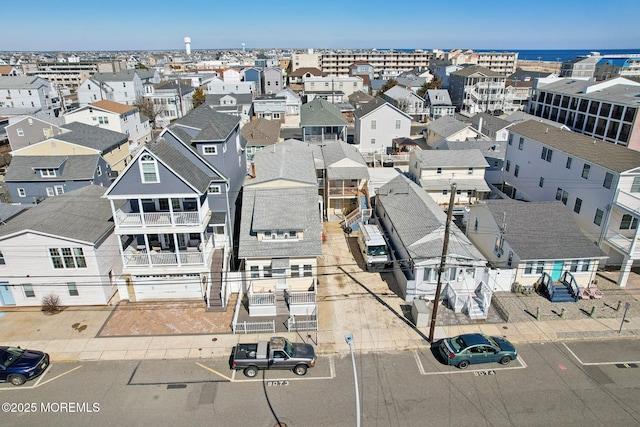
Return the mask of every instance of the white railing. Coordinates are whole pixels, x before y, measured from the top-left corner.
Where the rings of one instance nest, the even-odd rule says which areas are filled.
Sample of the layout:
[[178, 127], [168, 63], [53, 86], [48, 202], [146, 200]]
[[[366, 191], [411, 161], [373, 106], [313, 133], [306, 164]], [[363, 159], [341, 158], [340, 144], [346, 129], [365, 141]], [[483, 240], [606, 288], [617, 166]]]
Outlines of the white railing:
[[[134, 253], [132, 249], [126, 249], [124, 255], [124, 264], [128, 267], [152, 266], [157, 265], [161, 266], [172, 265], [204, 265], [206, 254], [202, 252], [181, 252], [178, 254], [174, 252], [153, 252], [149, 253], [145, 251], [143, 252]], [[177, 262], [179, 258], [180, 263]]]
[[267, 321], [246, 322], [248, 321], [238, 322], [233, 324], [233, 330], [234, 334], [245, 333], [243, 334], [258, 333], [275, 333], [275, 320]]
[[[611, 230], [607, 230], [605, 238], [608, 243], [613, 245], [623, 251], [627, 254], [632, 255], [630, 254], [632, 239], [624, 236], [616, 232]], [[635, 245], [638, 250], [634, 251], [636, 252], [640, 251], [640, 245]]]
[[614, 202], [615, 203], [628, 210], [634, 212], [640, 212], [640, 199], [634, 195], [625, 191], [617, 190], [615, 195]]
[[275, 305], [275, 293], [265, 292], [267, 293], [253, 293], [248, 296], [249, 300], [249, 305]]
[[120, 227], [158, 226], [187, 225], [200, 225], [202, 221], [197, 211], [181, 212], [153, 212], [143, 213], [126, 212], [118, 210], [115, 217], [116, 225]]
[[287, 327], [289, 331], [305, 331], [318, 330], [318, 320], [315, 316], [293, 316], [289, 317]]
[[288, 292], [288, 302], [290, 305], [301, 304], [316, 304], [316, 292], [312, 291], [307, 292]]

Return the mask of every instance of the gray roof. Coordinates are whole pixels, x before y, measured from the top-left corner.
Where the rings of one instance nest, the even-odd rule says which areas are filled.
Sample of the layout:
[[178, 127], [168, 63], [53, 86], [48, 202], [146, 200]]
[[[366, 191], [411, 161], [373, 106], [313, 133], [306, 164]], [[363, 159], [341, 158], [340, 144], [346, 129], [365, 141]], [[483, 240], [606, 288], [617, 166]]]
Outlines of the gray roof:
[[[448, 91], [444, 89], [427, 89], [425, 96], [425, 100], [432, 106], [452, 106], [452, 102]], [[439, 99], [436, 98], [443, 98]]]
[[103, 153], [128, 141], [129, 136], [126, 134], [94, 126], [79, 122], [74, 122], [60, 126], [72, 132], [65, 132], [52, 138], [98, 150]]
[[39, 110], [31, 114], [21, 117], [13, 117], [9, 120], [12, 125], [17, 123], [30, 117], [32, 117], [46, 123], [55, 125], [59, 127], [63, 126], [65, 123], [65, 118], [61, 115], [57, 117], [51, 113], [51, 110]]
[[17, 215], [26, 209], [27, 209], [27, 205], [14, 204], [4, 203], [0, 202], [0, 224], [4, 223]]
[[573, 215], [561, 201], [534, 202], [526, 202], [507, 199], [503, 200], [488, 200], [481, 202], [486, 205], [499, 226], [506, 222], [505, 239], [521, 260], [530, 260], [579, 259], [604, 257], [604, 255], [594, 242], [584, 235], [575, 221]]
[[27, 89], [29, 88], [36, 89], [46, 83], [46, 80], [41, 78], [38, 76], [33, 75], [31, 76], [0, 76], [0, 88], [7, 89]]
[[506, 152], [506, 142], [504, 141], [499, 142], [493, 141], [448, 141], [444, 139], [429, 145], [434, 149], [439, 150], [469, 150], [476, 149], [481, 151], [485, 158], [504, 159]]
[[[242, 214], [238, 254], [239, 258], [278, 258], [310, 256], [314, 257], [322, 255], [322, 224], [318, 209], [318, 197], [317, 188], [313, 187], [277, 188], [257, 188], [246, 186], [243, 193]], [[266, 240], [258, 241], [257, 232], [262, 230], [280, 231], [303, 231], [303, 237], [300, 241], [295, 239], [285, 240]]]
[[91, 78], [96, 81], [104, 83], [111, 82], [133, 81], [134, 77], [136, 74], [142, 79], [148, 78], [146, 74], [142, 74], [137, 71], [144, 71], [142, 70], [120, 70], [122, 71], [107, 73], [95, 73]]
[[336, 106], [321, 98], [315, 98], [314, 100], [301, 106], [300, 119], [301, 125], [302, 127], [325, 126], [347, 126], [348, 122], [347, 121]]
[[248, 105], [252, 104], [254, 98], [252, 93], [243, 94], [230, 93], [226, 94], [206, 94], [206, 104], [213, 106], [221, 106], [220, 100], [225, 97], [231, 97], [235, 99], [238, 105]]
[[471, 65], [463, 68], [459, 70], [453, 72], [449, 75], [456, 75], [468, 77], [477, 74], [490, 77], [497, 77], [506, 78], [503, 74], [493, 71], [485, 67], [477, 65]]
[[449, 116], [443, 116], [426, 125], [426, 128], [431, 131], [445, 138], [449, 137], [465, 129], [470, 127], [470, 125], [454, 118]]
[[[511, 123], [507, 121], [487, 113], [478, 113], [468, 119], [472, 124], [474, 128], [484, 134], [492, 132], [494, 133], [508, 127]], [[482, 130], [479, 129], [480, 123], [480, 119], [482, 119]]]
[[255, 166], [256, 178], [245, 182], [245, 188], [253, 184], [257, 184], [277, 180], [283, 180], [311, 185], [317, 190], [317, 177], [312, 148], [309, 144], [299, 141], [294, 140], [275, 144], [259, 151], [255, 155], [253, 160]]
[[386, 105], [399, 114], [403, 115], [411, 119], [411, 117], [397, 108], [387, 101], [380, 97], [376, 97], [369, 102], [364, 104], [360, 104], [354, 111], [354, 115], [358, 118], [364, 117], [374, 111], [385, 106]]
[[169, 126], [168, 129], [172, 131], [177, 130], [182, 130], [182, 133], [174, 132], [185, 143], [190, 144], [197, 141], [203, 142], [210, 141], [224, 141], [238, 125], [240, 121], [239, 117], [218, 112], [212, 109], [210, 105], [204, 104], [189, 113]]
[[[409, 254], [414, 262], [441, 257], [446, 220], [446, 215], [440, 206], [420, 187], [401, 174], [379, 188], [378, 195], [379, 201], [400, 239], [402, 244]], [[455, 255], [459, 257], [481, 262], [486, 261], [483, 256], [453, 222], [450, 226], [450, 235], [447, 256]]]
[[109, 200], [102, 198], [106, 188], [100, 186], [90, 185], [55, 197], [48, 198], [39, 204], [32, 207], [5, 225], [0, 227], [0, 236], [6, 236], [11, 234], [28, 230], [96, 244], [113, 231], [114, 225], [112, 218], [112, 213]]
[[[638, 101], [640, 94], [640, 84], [634, 82], [623, 78], [616, 79], [621, 83], [608, 86], [600, 81], [594, 81], [576, 80], [569, 78], [564, 78], [549, 84], [539, 85], [538, 91], [547, 91], [565, 94], [617, 104], [629, 105], [635, 107], [639, 106]], [[606, 83], [611, 84], [611, 82]]]
[[[360, 151], [352, 145], [339, 141], [328, 143], [320, 148], [321, 150], [327, 172], [327, 178], [333, 180], [342, 180], [355, 179], [360, 180], [369, 178], [368, 169], [367, 165]], [[346, 159], [352, 164], [337, 164]]]
[[164, 138], [159, 138], [154, 142], [145, 146], [162, 162], [200, 191], [200, 195], [206, 193], [213, 177], [207, 174], [199, 168], [194, 166], [193, 162], [168, 143]]
[[476, 167], [474, 168], [488, 167], [488, 163], [479, 149], [470, 149], [468, 150], [453, 151], [451, 150], [415, 150], [414, 152], [422, 168], [435, 168], [439, 167], [448, 168], [461, 168]]
[[[40, 182], [53, 181], [58, 182], [62, 180], [76, 181], [89, 180], [93, 179], [100, 157], [99, 153], [94, 155], [52, 156], [14, 156], [6, 171], [5, 182]], [[45, 178], [40, 176], [40, 174], [35, 173], [35, 169], [51, 168], [55, 169], [64, 163], [64, 168], [60, 177]]]
[[516, 124], [509, 128], [512, 132], [517, 133], [568, 154], [581, 159], [589, 163], [596, 164], [608, 169], [619, 173], [640, 167], [640, 152], [618, 145], [574, 132], [553, 127], [537, 121], [532, 120]]

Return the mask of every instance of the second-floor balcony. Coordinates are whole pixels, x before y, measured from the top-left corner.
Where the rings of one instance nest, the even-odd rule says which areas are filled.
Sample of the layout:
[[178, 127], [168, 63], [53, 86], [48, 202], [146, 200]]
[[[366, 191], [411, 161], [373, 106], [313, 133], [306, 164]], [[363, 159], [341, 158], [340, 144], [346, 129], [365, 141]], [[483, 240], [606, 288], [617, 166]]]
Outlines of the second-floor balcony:
[[192, 227], [204, 226], [209, 216], [209, 211], [206, 205], [200, 206], [195, 199], [172, 199], [173, 204], [169, 202], [170, 199], [148, 199], [144, 200], [131, 200], [115, 211], [114, 219], [116, 227], [123, 228], [127, 227], [132, 228], [194, 226]]
[[152, 249], [148, 250], [144, 249], [141, 250], [130, 247], [124, 251], [124, 267], [136, 267], [176, 266], [185, 265], [205, 265], [208, 254], [207, 248], [203, 251], [196, 250], [190, 251], [189, 248], [182, 250], [156, 250]]
[[617, 190], [614, 199], [614, 204], [618, 205], [621, 208], [631, 213], [635, 213], [640, 215], [640, 193], [632, 193], [624, 191]]

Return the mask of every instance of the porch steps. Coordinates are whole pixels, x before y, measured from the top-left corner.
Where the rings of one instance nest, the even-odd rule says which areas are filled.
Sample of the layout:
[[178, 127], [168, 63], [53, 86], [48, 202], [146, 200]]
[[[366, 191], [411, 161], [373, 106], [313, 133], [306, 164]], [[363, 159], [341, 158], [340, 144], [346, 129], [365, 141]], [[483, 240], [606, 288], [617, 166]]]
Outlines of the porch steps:
[[276, 314], [278, 316], [284, 316], [289, 315], [289, 309], [285, 298], [284, 291], [279, 290], [275, 292], [275, 296]]
[[226, 311], [222, 299], [222, 272], [223, 258], [222, 260], [223, 253], [221, 249], [216, 249], [213, 255], [210, 268], [212, 280], [209, 291], [209, 304], [206, 308], [206, 312], [222, 312]]
[[568, 287], [563, 282], [559, 281], [555, 281], [553, 284], [553, 293], [551, 297], [551, 302], [575, 302], [576, 298], [572, 294]]
[[468, 314], [469, 318], [474, 320], [481, 319], [486, 319], [486, 314], [485, 314], [477, 297], [473, 296], [468, 307]]

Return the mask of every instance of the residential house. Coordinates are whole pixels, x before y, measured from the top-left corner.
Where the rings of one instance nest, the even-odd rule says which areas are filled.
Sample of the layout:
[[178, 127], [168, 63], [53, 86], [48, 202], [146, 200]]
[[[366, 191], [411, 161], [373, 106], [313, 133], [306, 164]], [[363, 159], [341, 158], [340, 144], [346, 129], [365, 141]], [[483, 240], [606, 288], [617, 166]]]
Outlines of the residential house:
[[411, 90], [398, 85], [396, 85], [383, 93], [383, 98], [394, 105], [399, 109], [417, 120], [423, 121], [429, 112], [425, 109], [425, 100]]
[[371, 101], [356, 108], [354, 112], [355, 118], [355, 142], [362, 153], [380, 153], [387, 154], [391, 152], [393, 139], [401, 137], [409, 137], [411, 133], [411, 116], [401, 110], [392, 104], [378, 97]]
[[503, 110], [504, 96], [504, 92], [506, 77], [504, 74], [497, 72], [481, 66], [472, 65], [451, 73], [449, 77], [449, 85], [448, 90], [454, 105], [458, 110], [464, 114], [471, 115], [481, 112], [487, 112], [491, 113], [497, 110]]
[[9, 123], [5, 128], [12, 151], [18, 150], [32, 144], [37, 143], [65, 132], [62, 128], [65, 122], [63, 117], [57, 117], [39, 111], [27, 116], [21, 116], [9, 118]]
[[367, 76], [370, 81], [374, 79], [375, 71], [374, 67], [370, 64], [366, 62], [362, 61], [354, 61], [349, 67], [349, 76], [358, 76], [362, 77]]
[[606, 80], [618, 77], [640, 77], [640, 57], [636, 56], [632, 57], [620, 57], [616, 56], [614, 57], [609, 57], [603, 58], [596, 64], [594, 78], [599, 81]]
[[502, 173], [505, 161], [506, 148], [507, 142], [498, 142], [494, 140], [460, 141], [448, 141], [443, 139], [429, 145], [434, 150], [480, 150], [488, 164], [488, 168], [485, 168], [484, 177], [485, 181], [490, 184], [499, 185], [503, 182], [503, 175]]
[[450, 201], [450, 193], [455, 185], [456, 195], [454, 201], [455, 205], [466, 205], [488, 197], [490, 190], [485, 180], [485, 169], [489, 166], [482, 152], [476, 148], [467, 150], [415, 150], [410, 153], [409, 164], [409, 174], [415, 182], [419, 184], [430, 196], [435, 202], [446, 210]]
[[346, 141], [348, 123], [336, 106], [321, 98], [317, 98], [310, 102], [303, 104], [301, 108], [300, 120], [302, 131], [303, 141], [308, 142], [320, 142], [341, 140]]
[[455, 111], [455, 106], [453, 106], [451, 99], [447, 90], [441, 89], [428, 89], [425, 94], [425, 107], [429, 112], [429, 118], [434, 120], [444, 116], [454, 117]]
[[15, 66], [11, 65], [0, 65], [0, 76], [18, 76], [23, 75], [23, 73], [20, 69]]
[[285, 88], [285, 81], [284, 74], [283, 70], [279, 67], [268, 67], [263, 69], [262, 74], [262, 93], [267, 94], [271, 94], [276, 93], [280, 91]]
[[144, 82], [140, 75], [145, 70], [123, 70], [112, 73], [96, 73], [84, 81], [77, 89], [78, 102], [81, 107], [85, 106], [97, 101], [108, 100], [128, 105], [135, 105], [144, 95]]
[[505, 192], [515, 199], [530, 201], [545, 201], [560, 200], [572, 214], [576, 222], [590, 240], [599, 246], [608, 257], [607, 264], [622, 267], [618, 285], [625, 286], [630, 268], [640, 260], [640, 253], [637, 249], [638, 233], [637, 225], [640, 207], [640, 153], [626, 148], [561, 128], [557, 128], [535, 121], [528, 121], [512, 125], [507, 148], [504, 172]]
[[242, 124], [248, 123], [253, 115], [253, 103], [254, 95], [251, 93], [244, 93], [240, 94], [232, 93], [227, 94], [207, 95], [205, 102], [213, 111], [239, 117]]
[[566, 61], [561, 64], [560, 77], [590, 79], [595, 76], [596, 64], [603, 58], [596, 52], [592, 52], [592, 54], [585, 56], [579, 56], [572, 60]]
[[197, 164], [204, 162], [209, 166], [205, 169], [213, 168], [220, 180], [209, 190], [209, 194], [216, 194], [216, 206], [210, 205], [209, 209], [218, 213], [222, 218], [221, 224], [224, 224], [224, 232], [230, 242], [236, 226], [236, 211], [240, 202], [239, 195], [245, 177], [247, 173], [246, 156], [246, 140], [240, 135], [240, 118], [235, 116], [217, 112], [210, 105], [206, 104], [193, 110], [183, 118], [173, 123], [162, 132], [161, 136], [165, 139], [174, 147]]
[[255, 67], [244, 68], [241, 72], [241, 81], [254, 82], [257, 90], [257, 95], [262, 94], [262, 69]]
[[[111, 101], [98, 101], [67, 113], [63, 116], [66, 123], [77, 122], [110, 130], [128, 135], [129, 139], [129, 150], [132, 154], [142, 145], [152, 140], [151, 127], [149, 123], [149, 118], [141, 114], [138, 107], [119, 103]], [[112, 165], [114, 170], [121, 171], [125, 166], [116, 164]]]
[[574, 131], [616, 144], [622, 145], [634, 150], [640, 151], [640, 122], [638, 100], [640, 96], [640, 83], [624, 78], [617, 78], [602, 82], [588, 81], [572, 79], [556, 79], [550, 78], [548, 83], [539, 79], [534, 90], [534, 95], [530, 102], [528, 112], [536, 116], [564, 124]]
[[287, 109], [286, 97], [277, 95], [272, 93], [267, 94], [256, 97], [253, 101], [253, 108], [254, 118], [263, 118], [269, 120], [273, 120], [282, 123], [284, 122]]
[[363, 79], [358, 76], [330, 77], [318, 77], [313, 76], [304, 78], [304, 92], [307, 97], [307, 102], [319, 97], [334, 102], [343, 102], [350, 95], [356, 92], [363, 91]]
[[110, 201], [123, 266], [122, 279], [118, 281], [120, 297], [132, 301], [171, 300], [180, 299], [206, 302], [206, 307], [225, 308], [230, 290], [223, 279], [228, 268], [230, 259], [229, 208], [226, 179], [207, 162], [193, 152], [176, 147], [161, 137], [141, 149], [104, 195]]
[[436, 64], [431, 68], [434, 76], [437, 75], [442, 84], [442, 89], [447, 90], [449, 87], [449, 80], [450, 74], [457, 71], [462, 69], [463, 67], [459, 65], [453, 65], [449, 63], [438, 63], [436, 66]]
[[473, 129], [477, 130], [479, 134], [483, 135], [496, 142], [507, 142], [509, 133], [508, 128], [512, 123], [487, 113], [478, 113], [467, 119], [472, 125]]
[[559, 201], [535, 202], [525, 202], [506, 199], [504, 200], [485, 200], [469, 206], [468, 219], [467, 236], [493, 267], [511, 272], [507, 290], [512, 290], [515, 283], [524, 286], [532, 286], [543, 281], [543, 275], [549, 276], [554, 282], [564, 282], [573, 287], [575, 293], [579, 296], [579, 290], [588, 287], [595, 278], [599, 262], [606, 258], [601, 251], [581, 230], [572, 214]]
[[300, 111], [302, 104], [302, 100], [294, 91], [289, 88], [286, 88], [276, 93], [276, 96], [280, 97], [284, 96], [286, 100], [285, 103], [286, 107], [285, 118], [285, 122], [290, 123], [296, 122], [295, 123], [299, 124]]
[[339, 221], [352, 212], [361, 208], [368, 208], [369, 195], [367, 193], [369, 177], [367, 165], [362, 155], [357, 148], [342, 141], [328, 143], [321, 146], [321, 151], [323, 170], [322, 185], [320, 194], [323, 196], [324, 216], [329, 221]]
[[238, 255], [246, 276], [243, 292], [247, 293], [250, 316], [265, 316], [288, 315], [291, 322], [312, 321], [317, 326], [318, 258], [322, 256], [322, 222], [318, 197], [318, 186], [311, 147], [298, 141], [292, 144], [287, 142], [273, 145], [273, 149], [259, 151], [254, 158], [256, 176], [246, 182], [243, 190], [242, 215]]
[[38, 76], [0, 76], [0, 115], [7, 117], [32, 114], [40, 110], [50, 110], [56, 117], [61, 109], [61, 103], [57, 92], [50, 82]]
[[481, 134], [468, 123], [460, 121], [453, 117], [449, 116], [443, 116], [427, 124], [427, 125], [423, 131], [423, 136], [428, 144], [444, 139], [448, 141], [466, 141], [478, 139]]
[[505, 82], [504, 100], [502, 109], [504, 114], [509, 114], [515, 111], [525, 111], [533, 95], [533, 87], [536, 79], [546, 79], [553, 75], [547, 72], [524, 70], [520, 70], [508, 76]]
[[280, 135], [281, 124], [279, 121], [269, 120], [262, 118], [258, 118], [246, 124], [241, 129], [241, 135], [247, 142], [246, 146], [247, 160], [252, 161], [256, 152], [279, 141]]
[[117, 291], [115, 280], [121, 273], [121, 263], [109, 203], [101, 198], [105, 188], [98, 186], [87, 186], [57, 197], [49, 199], [27, 210], [0, 227], [0, 256], [3, 274], [0, 283], [0, 306], [23, 306], [42, 307], [44, 297], [56, 296], [61, 307], [107, 305]]
[[317, 68], [307, 67], [303, 67], [297, 69], [293, 71], [287, 75], [288, 85], [290, 89], [300, 92], [304, 89], [304, 80], [313, 77], [323, 77], [328, 75]]
[[375, 99], [375, 97], [364, 92], [355, 92], [348, 97], [348, 102], [356, 109], [365, 104]]
[[[385, 233], [392, 251], [393, 273], [404, 300], [410, 302], [417, 298], [422, 299], [434, 299], [439, 278], [442, 284], [443, 295], [456, 310], [462, 310], [475, 317], [486, 317], [491, 297], [491, 290], [488, 286], [485, 270], [486, 259], [453, 222], [449, 226], [448, 244], [444, 265], [441, 265], [445, 235], [446, 215], [441, 208], [423, 189], [403, 175], [399, 175], [380, 187], [376, 195], [375, 207], [376, 215]], [[440, 278], [438, 274], [440, 268], [444, 269]], [[476, 298], [481, 301], [483, 305], [478, 305]]]
[[152, 109], [154, 117], [150, 118], [158, 128], [166, 127], [171, 121], [182, 117], [193, 109], [193, 96], [195, 89], [191, 84], [191, 80], [187, 79], [171, 79], [169, 80], [145, 87], [144, 99], [154, 106]]
[[240, 82], [242, 81], [241, 74], [241, 70], [239, 69], [231, 68], [227, 68], [223, 70], [222, 71], [221, 75], [224, 81], [228, 83], [235, 83]]
[[212, 77], [203, 81], [202, 87], [205, 91], [207, 95], [245, 94], [255, 95], [257, 92], [257, 83], [253, 81], [225, 81], [218, 77]]

